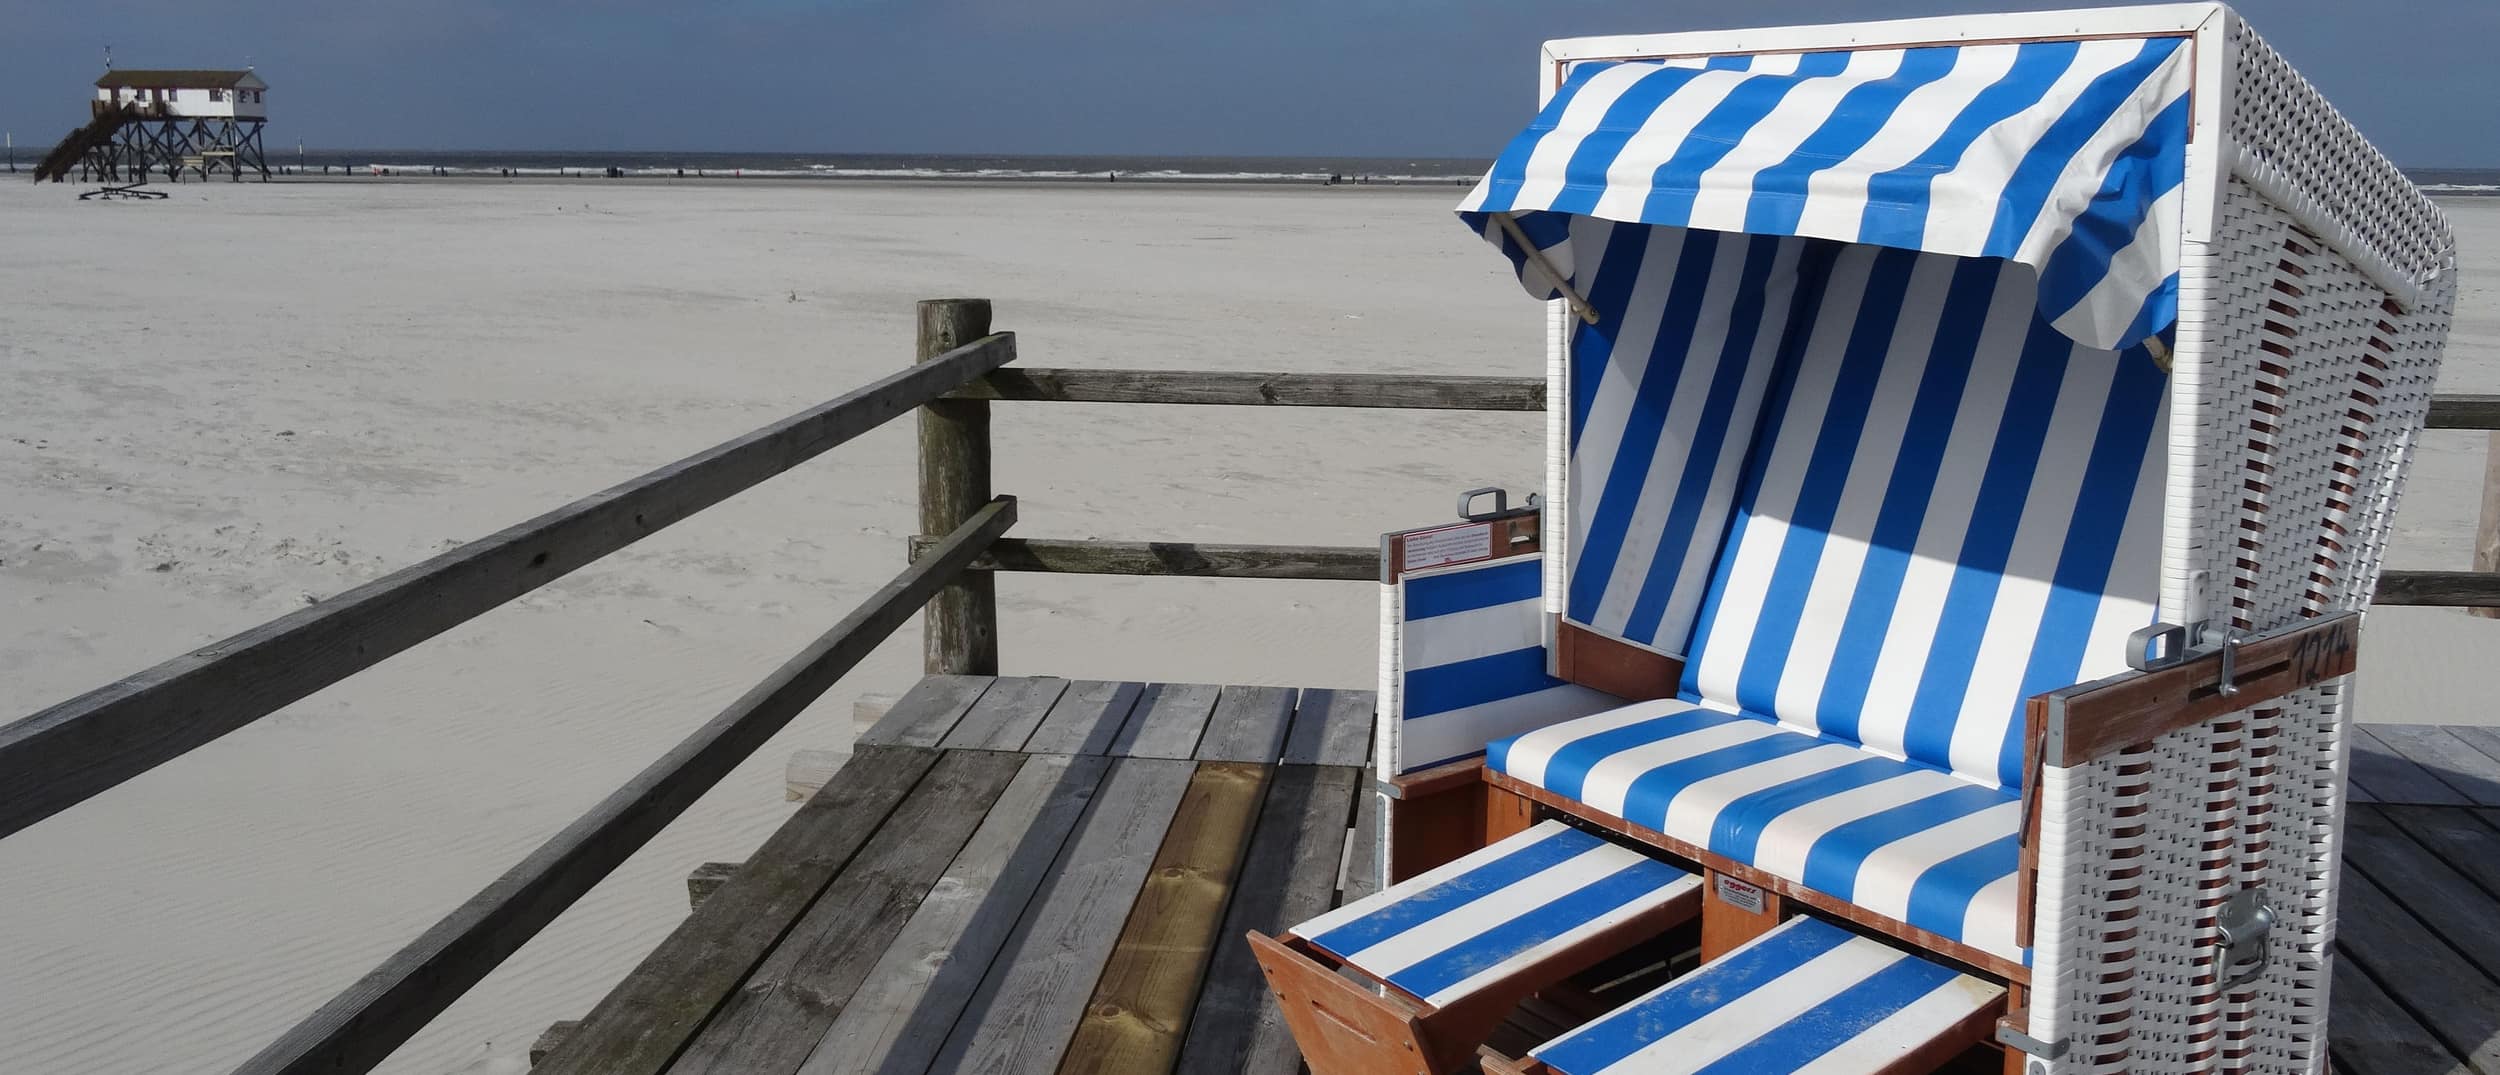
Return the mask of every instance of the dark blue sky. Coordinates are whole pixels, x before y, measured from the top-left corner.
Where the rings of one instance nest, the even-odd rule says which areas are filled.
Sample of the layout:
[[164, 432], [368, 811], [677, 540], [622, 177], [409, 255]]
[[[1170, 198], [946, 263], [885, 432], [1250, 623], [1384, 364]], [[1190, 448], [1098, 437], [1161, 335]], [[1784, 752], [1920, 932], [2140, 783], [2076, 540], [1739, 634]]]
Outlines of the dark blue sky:
[[[1536, 43], [1549, 37], [2072, 6], [2019, 0], [1563, 0], [1269, 0], [1223, 4], [1185, 0], [0, 0], [0, 126], [39, 151], [80, 121], [106, 43], [122, 67], [256, 65], [271, 84], [271, 146], [521, 149], [525, 148], [1379, 156], [1490, 156], [1531, 111]], [[2240, 9], [2398, 162], [2411, 166], [2500, 166], [2500, 83], [2488, 51], [2500, 34], [2500, 0], [2250, 0]]]

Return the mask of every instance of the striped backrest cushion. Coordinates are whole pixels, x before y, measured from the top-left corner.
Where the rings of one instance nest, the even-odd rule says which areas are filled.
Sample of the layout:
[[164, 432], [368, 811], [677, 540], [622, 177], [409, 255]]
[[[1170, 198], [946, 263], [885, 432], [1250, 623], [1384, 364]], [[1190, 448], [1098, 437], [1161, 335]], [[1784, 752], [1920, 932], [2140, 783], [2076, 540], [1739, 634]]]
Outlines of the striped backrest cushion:
[[2159, 574], [2167, 378], [2140, 348], [2117, 354], [2076, 345], [2037, 316], [2034, 272], [2009, 262], [1817, 243], [1800, 267], [1799, 303], [1812, 309], [1789, 338], [1690, 648], [1684, 691], [1706, 704], [1766, 714], [1794, 728], [1854, 742], [1995, 786], [2020, 783], [2023, 702], [2029, 695], [2122, 670], [2126, 636], [2153, 621]]
[[1712, 563], [1732, 515], [1740, 474], [1786, 334], [1801, 255], [1813, 241], [1627, 224], [1576, 216], [1571, 223], [1575, 248], [1597, 259], [1588, 300], [1601, 318], [1575, 332], [1571, 344], [1570, 479], [1572, 521], [1565, 617], [1602, 634], [1679, 654], [1708, 588]]

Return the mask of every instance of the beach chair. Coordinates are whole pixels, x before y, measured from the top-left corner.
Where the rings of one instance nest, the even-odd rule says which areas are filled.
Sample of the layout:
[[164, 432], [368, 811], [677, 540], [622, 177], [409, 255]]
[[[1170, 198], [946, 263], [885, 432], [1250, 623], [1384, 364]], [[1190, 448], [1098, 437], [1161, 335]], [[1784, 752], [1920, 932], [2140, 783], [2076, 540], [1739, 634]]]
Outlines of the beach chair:
[[[1380, 765], [1387, 905], [1422, 897], [1438, 867], [1557, 817], [1610, 834], [1702, 880], [1698, 969], [1489, 1070], [1556, 1072], [1747, 1070], [1912, 1071], [1998, 1049], [2008, 1072], [2322, 1071], [2351, 669], [2403, 478], [2425, 418], [2455, 290], [2453, 243], [2442, 214], [2226, 7], [2199, 4], [1549, 42], [1542, 110], [1460, 208], [1536, 297], [1549, 300], [1549, 478], [1537, 518], [1470, 519], [1385, 542]], [[1314, 1072], [1399, 1071], [1395, 1050], [1310, 1052], [1308, 954], [1272, 944], [1262, 956]], [[1436, 1027], [1443, 1053], [1491, 1036], [1490, 1024]], [[1391, 979], [1331, 1000], [1409, 1004]], [[1532, 920], [1566, 897], [1520, 892], [1506, 910]]]

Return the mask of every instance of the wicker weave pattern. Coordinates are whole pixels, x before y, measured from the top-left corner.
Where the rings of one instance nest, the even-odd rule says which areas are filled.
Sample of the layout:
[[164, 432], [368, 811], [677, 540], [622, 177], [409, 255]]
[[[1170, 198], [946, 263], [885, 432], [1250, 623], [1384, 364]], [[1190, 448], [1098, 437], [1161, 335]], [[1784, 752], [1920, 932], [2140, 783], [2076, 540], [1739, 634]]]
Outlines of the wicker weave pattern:
[[2226, 110], [2231, 172], [2266, 192], [2270, 199], [2355, 262], [2365, 275], [2375, 277], [2400, 303], [2410, 306], [2418, 299], [2411, 287], [2453, 271], [2453, 254], [2445, 215], [2236, 14], [2228, 28], [2235, 57], [2233, 97]]
[[[2033, 1062], [2035, 1072], [2314, 1072], [2322, 1070], [2349, 720], [2342, 685], [2332, 683], [2044, 778], [2032, 1035], [2070, 1043], [2060, 1062]], [[2431, 275], [2406, 310], [2374, 278], [2256, 185], [2234, 177], [2220, 201], [2212, 246], [2190, 251], [2183, 270], [2172, 445], [2183, 467], [2170, 498], [2167, 602], [2203, 614], [2208, 641], [2364, 605], [2375, 586], [2402, 480], [2425, 416], [2455, 288], [2452, 274]], [[2228, 987], [2217, 972], [2219, 907], [2245, 887], [2260, 888], [2279, 913], [2266, 969], [2254, 981]], [[2407, 187], [2391, 203], [2390, 236], [2437, 229], [2415, 264], [2447, 265], [2454, 256], [2441, 219], [2401, 219], [2416, 195]]]

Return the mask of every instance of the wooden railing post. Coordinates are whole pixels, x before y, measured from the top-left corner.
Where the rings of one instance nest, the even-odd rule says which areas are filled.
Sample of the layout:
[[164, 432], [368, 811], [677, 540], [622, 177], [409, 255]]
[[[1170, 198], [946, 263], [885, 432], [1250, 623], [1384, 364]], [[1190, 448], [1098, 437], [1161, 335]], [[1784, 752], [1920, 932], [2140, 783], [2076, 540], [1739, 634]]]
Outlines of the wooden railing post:
[[[931, 536], [951, 533], [991, 499], [991, 457], [988, 402], [950, 399], [924, 405], [918, 419], [918, 533]], [[994, 574], [969, 571], [941, 590], [924, 611], [924, 671], [928, 674], [996, 675], [999, 665]], [[992, 303], [986, 299], [935, 299], [918, 302], [916, 362], [924, 362], [991, 333]]]

